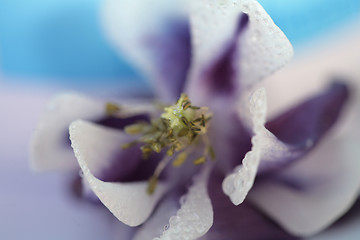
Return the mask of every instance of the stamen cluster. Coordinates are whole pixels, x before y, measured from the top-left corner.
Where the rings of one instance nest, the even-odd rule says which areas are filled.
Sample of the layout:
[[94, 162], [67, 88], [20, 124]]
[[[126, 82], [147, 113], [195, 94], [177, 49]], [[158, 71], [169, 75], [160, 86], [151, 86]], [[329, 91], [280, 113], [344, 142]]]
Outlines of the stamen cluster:
[[155, 170], [154, 174], [149, 180], [148, 193], [152, 194], [155, 190], [159, 176], [167, 164], [171, 161], [174, 167], [179, 167], [185, 162], [188, 156], [191, 151], [191, 147], [195, 145], [203, 145], [204, 149], [203, 155], [193, 160], [193, 164], [197, 165], [205, 163], [208, 156], [213, 160], [215, 157], [214, 152], [209, 142], [207, 135], [207, 129], [211, 116], [207, 107], [201, 107], [193, 106], [187, 95], [183, 93], [175, 104], [164, 108], [164, 111], [159, 118], [152, 119], [150, 122], [139, 122], [125, 127], [125, 132], [131, 135], [141, 135], [136, 140], [123, 145], [122, 148], [125, 149], [140, 144], [143, 158], [147, 160], [152, 153], [160, 153], [166, 150], [166, 155]]

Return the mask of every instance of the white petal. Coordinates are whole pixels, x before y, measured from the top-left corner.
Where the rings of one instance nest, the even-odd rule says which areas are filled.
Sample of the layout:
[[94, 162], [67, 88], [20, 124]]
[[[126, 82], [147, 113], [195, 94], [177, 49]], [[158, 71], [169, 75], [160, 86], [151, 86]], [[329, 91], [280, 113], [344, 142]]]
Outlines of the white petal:
[[121, 221], [130, 226], [136, 226], [141, 224], [149, 217], [155, 206], [166, 190], [165, 184], [159, 183], [155, 192], [151, 196], [147, 192], [147, 182], [118, 183], [108, 182], [104, 182], [96, 178], [90, 170], [102, 168], [107, 164], [106, 157], [107, 152], [113, 152], [115, 147], [121, 148], [118, 144], [121, 140], [123, 136], [120, 132], [80, 120], [73, 122], [70, 126], [70, 136], [75, 154], [83, 173], [91, 188], [105, 206]]
[[360, 188], [359, 174], [360, 170], [358, 142], [344, 141], [344, 138], [331, 141], [327, 141], [318, 147], [306, 158], [285, 170], [283, 177], [296, 182], [302, 186], [300, 189], [295, 189], [285, 184], [278, 181], [267, 181], [261, 184], [255, 186], [249, 195], [251, 201], [292, 234], [299, 236], [307, 236], [312, 235], [324, 229], [330, 225], [350, 208], [358, 196]]
[[159, 88], [158, 91], [164, 90], [161, 84], [156, 84], [159, 77], [156, 72], [157, 70], [157, 64], [149, 54], [153, 54], [146, 49], [143, 42], [150, 36], [163, 36], [164, 26], [170, 20], [181, 18], [186, 19], [184, 4], [179, 4], [183, 1], [173, 0], [174, 1], [163, 0], [150, 1], [142, 0], [105, 0], [102, 9], [101, 17], [105, 34], [109, 39], [111, 43], [122, 55], [126, 55], [130, 61], [138, 67], [145, 74], [146, 78], [155, 81], [154, 87]]
[[209, 230], [213, 223], [213, 211], [211, 201], [208, 195], [207, 188], [207, 182], [211, 168], [210, 164], [196, 177], [193, 184], [190, 188], [187, 194], [180, 199], [181, 208], [178, 210], [176, 215], [170, 218], [168, 227], [159, 238], [155, 238], [154, 240], [189, 240], [196, 239], [204, 235]]
[[103, 115], [105, 109], [103, 104], [89, 99], [83, 96], [75, 94], [62, 94], [53, 99], [48, 105], [46, 110], [42, 116], [34, 132], [31, 144], [31, 164], [33, 169], [38, 170], [53, 170], [58, 169], [63, 170], [76, 169], [78, 166], [76, 159], [70, 146], [70, 141], [68, 138], [68, 128], [71, 122], [79, 118], [86, 119], [95, 119]]
[[249, 107], [252, 118], [253, 124], [253, 130], [255, 134], [252, 139], [252, 143], [253, 145], [251, 151], [248, 152], [242, 162], [242, 164], [235, 168], [234, 173], [230, 174], [224, 179], [222, 187], [225, 194], [229, 196], [234, 205], [238, 205], [242, 203], [253, 185], [257, 172], [261, 156], [264, 149], [263, 147], [269, 145], [268, 140], [271, 139], [267, 131], [264, 126], [266, 115], [266, 96], [265, 89], [261, 88], [253, 93], [250, 100], [250, 107]]
[[[258, 2], [253, 0], [241, 0], [243, 1], [229, 0], [212, 1], [202, 0], [193, 0], [191, 3], [191, 11], [190, 15], [192, 39], [193, 51], [193, 63], [191, 75], [191, 79], [197, 79], [199, 73], [205, 65], [206, 67], [216, 54], [220, 52], [233, 36], [236, 28], [239, 17], [243, 12], [249, 14], [249, 27], [244, 36], [240, 36], [239, 49], [241, 56], [236, 64], [240, 74], [239, 78], [245, 86], [253, 85], [257, 81], [262, 79], [281, 67], [293, 56], [293, 50], [291, 44], [281, 30], [274, 24], [272, 20]], [[196, 87], [192, 87], [191, 84], [196, 84], [191, 81], [188, 87], [190, 91], [197, 91]], [[188, 93], [195, 96], [195, 94]]]

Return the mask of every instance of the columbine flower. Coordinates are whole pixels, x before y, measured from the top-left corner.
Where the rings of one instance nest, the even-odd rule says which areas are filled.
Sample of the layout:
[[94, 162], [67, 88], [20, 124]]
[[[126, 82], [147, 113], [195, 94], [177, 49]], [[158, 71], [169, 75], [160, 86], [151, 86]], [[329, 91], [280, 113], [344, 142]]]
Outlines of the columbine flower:
[[[357, 193], [360, 183], [350, 185], [359, 168], [352, 158], [345, 157], [338, 162], [335, 155], [325, 159], [322, 155], [310, 163], [308, 155], [337, 120], [348, 98], [348, 88], [340, 82], [335, 83], [318, 95], [311, 98], [265, 124], [266, 118], [266, 94], [263, 88], [253, 91], [256, 83], [283, 65], [293, 55], [290, 43], [257, 2], [252, 0], [234, 1], [193, 0], [181, 6], [182, 1], [145, 1], [141, 3], [133, 1], [107, 1], [104, 10], [105, 26], [115, 45], [120, 46], [154, 83], [158, 97], [164, 105], [134, 102], [128, 103], [97, 102], [78, 95], [62, 95], [54, 100], [43, 117], [35, 133], [32, 151], [34, 167], [44, 169], [74, 169], [79, 164], [83, 174], [84, 194], [93, 198], [92, 191], [108, 209], [121, 221], [130, 226], [139, 226], [132, 239], [198, 239], [237, 239], [292, 238], [256, 211], [254, 205], [295, 236], [305, 236], [318, 232], [331, 224], [349, 207]], [[66, 130], [70, 124], [70, 139], [77, 161], [68, 145]], [[163, 12], [156, 11], [161, 7]]]

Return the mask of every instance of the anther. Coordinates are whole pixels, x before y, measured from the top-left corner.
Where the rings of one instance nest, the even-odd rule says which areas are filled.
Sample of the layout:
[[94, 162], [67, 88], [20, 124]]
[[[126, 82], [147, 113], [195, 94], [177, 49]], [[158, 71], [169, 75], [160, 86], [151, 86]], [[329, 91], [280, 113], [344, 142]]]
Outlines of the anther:
[[192, 133], [191, 137], [190, 138], [190, 142], [192, 143], [198, 135], [197, 133]]
[[162, 147], [161, 143], [156, 142], [151, 145], [152, 150], [158, 153], [160, 153], [162, 148]]
[[128, 149], [132, 147], [139, 142], [136, 141], [133, 141], [122, 145], [121, 148], [124, 149]]
[[125, 132], [131, 135], [136, 135], [141, 133], [143, 129], [144, 126], [140, 124], [135, 124], [127, 126], [124, 129]]
[[182, 105], [184, 110], [189, 109], [187, 108], [191, 107], [191, 102], [189, 101], [187, 101], [182, 104], [184, 105]]
[[119, 112], [120, 111], [120, 107], [117, 104], [108, 102], [107, 104], [106, 102], [106, 110], [105, 110], [107, 115], [111, 115], [110, 116], [115, 114]]
[[174, 167], [178, 167], [182, 165], [186, 160], [187, 156], [187, 153], [186, 152], [182, 152], [178, 154], [178, 155], [172, 163], [172, 164]]
[[175, 146], [173, 145], [168, 149], [167, 154], [168, 156], [172, 156], [173, 155], [175, 150]]
[[148, 159], [153, 150], [152, 150], [151, 146], [147, 145], [143, 145], [145, 146], [141, 146], [140, 148], [142, 152], [142, 155], [143, 159]]
[[183, 137], [187, 135], [189, 131], [188, 128], [182, 128], [179, 132], [177, 136], [179, 137]]
[[193, 162], [195, 165], [199, 165], [205, 163], [206, 159], [203, 155], [202, 157], [200, 157], [194, 160]]
[[202, 131], [200, 130], [202, 129], [196, 126], [191, 126], [191, 130], [198, 132]]
[[201, 124], [204, 128], [205, 126], [205, 117], [203, 113], [201, 116]]
[[184, 117], [181, 118], [182, 122], [186, 125], [184, 126], [189, 126], [189, 124], [188, 120]]

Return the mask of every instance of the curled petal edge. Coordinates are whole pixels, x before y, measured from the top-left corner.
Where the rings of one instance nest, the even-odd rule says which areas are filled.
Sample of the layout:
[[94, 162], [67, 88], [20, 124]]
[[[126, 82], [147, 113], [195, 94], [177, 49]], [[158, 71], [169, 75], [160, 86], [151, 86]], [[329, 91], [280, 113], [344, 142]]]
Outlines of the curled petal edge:
[[252, 149], [245, 156], [242, 162], [243, 163], [235, 168], [234, 172], [227, 176], [224, 180], [222, 186], [224, 193], [230, 197], [230, 199], [234, 205], [238, 205], [242, 203], [245, 199], [248, 193], [253, 186], [259, 165], [264, 144], [268, 144], [264, 140], [264, 135], [267, 139], [269, 137], [268, 132], [264, 126], [266, 118], [267, 105], [266, 98], [266, 92], [264, 88], [260, 88], [253, 93], [250, 98], [250, 104], [249, 108], [252, 119], [253, 125], [253, 131], [255, 135], [252, 138]]
[[81, 120], [77, 120], [70, 125], [70, 137], [74, 151], [76, 157], [83, 173], [83, 177], [88, 181], [90, 187], [99, 199], [113, 214], [117, 218], [122, 222], [130, 226], [137, 226], [143, 223], [149, 217], [157, 203], [166, 191], [167, 189], [167, 185], [161, 182], [157, 185], [157, 189], [151, 196], [147, 192], [148, 183], [146, 181], [125, 183], [113, 182], [105, 182], [100, 180], [93, 175], [90, 170], [87, 163], [86, 156], [83, 152], [79, 150], [79, 143], [84, 136], [84, 135], [81, 131], [81, 127], [85, 122]]
[[155, 238], [154, 240], [158, 240], [193, 239], [197, 239], [207, 233], [213, 223], [213, 208], [207, 190], [207, 183], [212, 166], [210, 164], [205, 167], [200, 174], [195, 177], [193, 185], [190, 188], [187, 194], [180, 199], [181, 208], [177, 211], [176, 215], [170, 218], [168, 227], [159, 238]]

